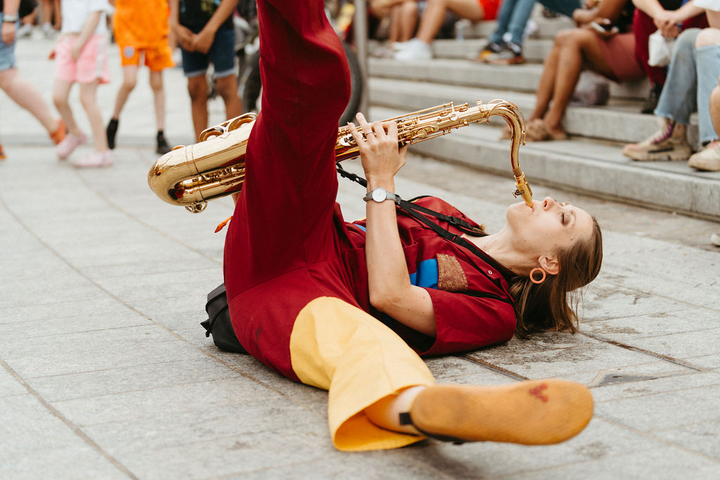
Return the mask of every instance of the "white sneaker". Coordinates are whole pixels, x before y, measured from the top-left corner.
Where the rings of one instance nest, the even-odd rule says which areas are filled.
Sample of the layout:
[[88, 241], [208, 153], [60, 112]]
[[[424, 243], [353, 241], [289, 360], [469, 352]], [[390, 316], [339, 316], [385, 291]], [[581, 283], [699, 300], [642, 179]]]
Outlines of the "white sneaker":
[[720, 141], [713, 141], [702, 150], [692, 155], [689, 159], [689, 166], [704, 171], [720, 171]]
[[392, 42], [390, 45], [394, 52], [395, 51], [400, 51], [404, 49], [409, 45], [410, 45], [415, 41], [420, 41], [415, 38], [412, 39], [407, 41], [401, 42]]
[[57, 144], [56, 148], [56, 152], [59, 160], [64, 160], [78, 147], [86, 143], [87, 141], [87, 136], [82, 133], [78, 136], [67, 134], [64, 140]]
[[29, 24], [22, 24], [18, 30], [17, 29], [16, 37], [19, 38], [28, 38], [32, 36], [33, 26]]
[[82, 159], [73, 162], [73, 166], [79, 168], [86, 168], [105, 167], [113, 165], [114, 161], [111, 153], [109, 150], [104, 152], [100, 152], [94, 151], [87, 156]]
[[720, 234], [712, 234], [711, 237], [711, 243], [716, 246], [719, 246], [720, 248]]
[[432, 49], [430, 45], [416, 38], [414, 38], [403, 45], [401, 49], [394, 54], [394, 59], [402, 61], [423, 60], [429, 60], [433, 58]]
[[45, 23], [41, 28], [44, 35], [47, 39], [51, 39], [55, 37], [55, 35], [56, 31], [55, 31], [50, 23]]

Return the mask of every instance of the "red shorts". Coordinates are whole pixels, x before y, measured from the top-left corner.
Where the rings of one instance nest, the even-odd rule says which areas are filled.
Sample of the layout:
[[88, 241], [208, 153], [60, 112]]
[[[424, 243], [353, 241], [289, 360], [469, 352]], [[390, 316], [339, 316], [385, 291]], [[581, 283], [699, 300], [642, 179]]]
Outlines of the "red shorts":
[[478, 0], [478, 1], [484, 12], [484, 20], [496, 20], [498, 11], [501, 4], [501, 0]]

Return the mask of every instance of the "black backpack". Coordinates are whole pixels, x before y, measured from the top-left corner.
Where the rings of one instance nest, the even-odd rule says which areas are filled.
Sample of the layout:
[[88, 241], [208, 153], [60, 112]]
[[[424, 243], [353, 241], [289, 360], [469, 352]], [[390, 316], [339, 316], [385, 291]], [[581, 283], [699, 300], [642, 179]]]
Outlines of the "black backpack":
[[222, 350], [234, 353], [247, 353], [240, 343], [235, 334], [230, 318], [228, 302], [224, 283], [213, 290], [207, 295], [206, 311], [209, 318], [200, 324], [206, 329], [206, 338], [212, 334], [214, 344]]

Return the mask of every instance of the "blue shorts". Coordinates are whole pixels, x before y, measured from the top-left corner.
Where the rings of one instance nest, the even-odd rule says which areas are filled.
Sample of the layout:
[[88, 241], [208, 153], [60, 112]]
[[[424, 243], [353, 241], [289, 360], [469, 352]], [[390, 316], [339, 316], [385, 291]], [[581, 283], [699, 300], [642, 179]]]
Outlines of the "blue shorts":
[[210, 63], [212, 63], [215, 71], [214, 76], [217, 78], [223, 78], [235, 74], [235, 54], [234, 50], [235, 34], [233, 29], [220, 27], [216, 32], [213, 44], [207, 54], [196, 52], [189, 52], [181, 48], [184, 74], [187, 77], [195, 77], [205, 74]]
[[[5, 43], [0, 40], [0, 71], [4, 71], [16, 67], [15, 50], [15, 42], [9, 45]], [[0, 26], [2, 23], [2, 19], [3, 15], [0, 12]], [[16, 25], [16, 27], [19, 27], [19, 21]]]

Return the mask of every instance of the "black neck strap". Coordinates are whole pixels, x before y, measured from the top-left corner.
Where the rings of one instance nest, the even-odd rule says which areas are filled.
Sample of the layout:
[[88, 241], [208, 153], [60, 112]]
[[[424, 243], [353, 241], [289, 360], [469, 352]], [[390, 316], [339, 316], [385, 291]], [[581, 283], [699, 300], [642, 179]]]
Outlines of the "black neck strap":
[[[466, 239], [459, 235], [454, 234], [442, 227], [425, 216], [424, 214], [432, 216], [448, 223], [463, 232], [473, 236], [483, 236], [487, 235], [477, 227], [458, 217], [446, 215], [408, 201], [396, 196], [396, 205], [404, 212], [430, 228], [441, 237], [465, 248], [487, 263], [494, 266], [501, 272], [506, 269], [499, 264], [495, 260]], [[367, 181], [362, 177], [347, 171], [338, 163], [335, 164], [338, 172], [341, 176], [357, 183], [367, 188]], [[416, 200], [424, 197], [417, 197], [412, 200]]]

